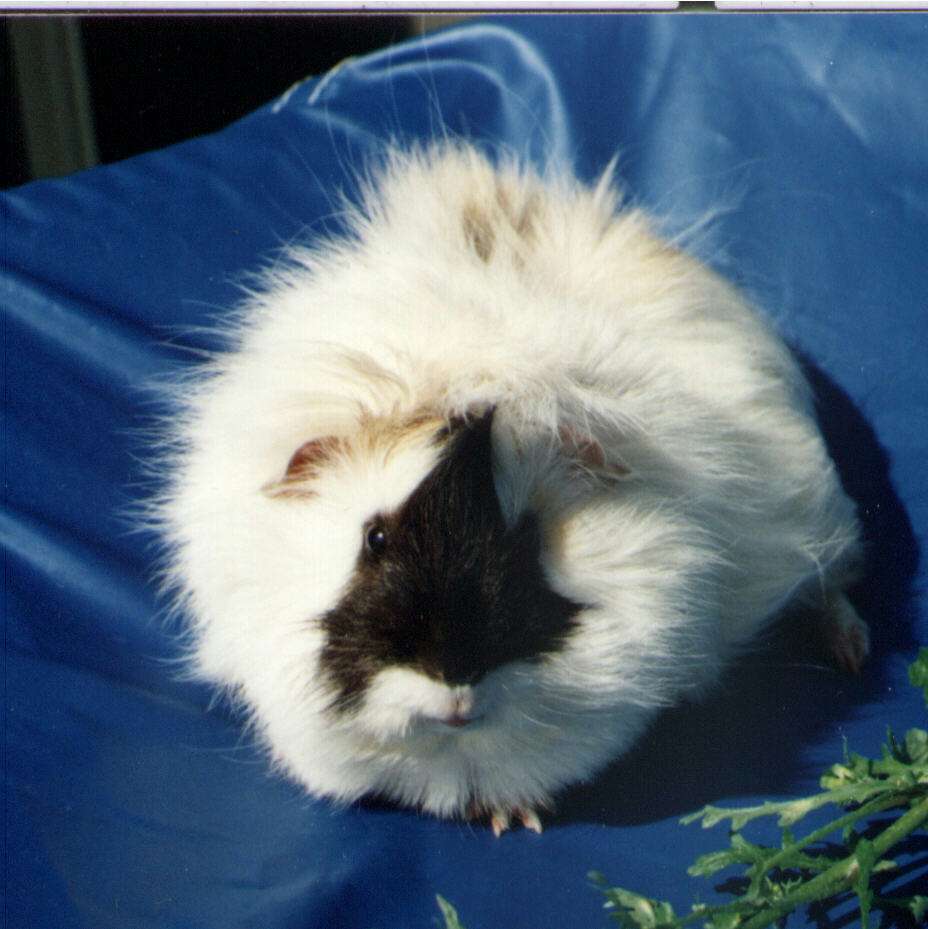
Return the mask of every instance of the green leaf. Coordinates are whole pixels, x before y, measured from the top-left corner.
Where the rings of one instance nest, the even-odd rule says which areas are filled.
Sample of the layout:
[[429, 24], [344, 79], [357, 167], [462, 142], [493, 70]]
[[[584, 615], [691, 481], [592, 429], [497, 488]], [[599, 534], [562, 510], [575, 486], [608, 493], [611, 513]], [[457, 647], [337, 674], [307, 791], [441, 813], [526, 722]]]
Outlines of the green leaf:
[[928, 731], [917, 729], [911, 729], [906, 733], [905, 740], [905, 749], [908, 760], [912, 763], [919, 763], [924, 761], [928, 761]]
[[916, 660], [910, 667], [908, 672], [909, 680], [914, 686], [923, 688], [926, 705], [928, 705], [928, 647], [922, 647]]
[[690, 876], [710, 876], [734, 864], [740, 863], [741, 860], [736, 850], [722, 850], [701, 855], [686, 871]]
[[853, 771], [847, 763], [842, 764], [834, 764], [828, 770], [820, 779], [820, 785], [823, 789], [832, 790], [852, 782], [856, 779]]
[[464, 929], [462, 924], [454, 907], [444, 898], [440, 895], [436, 895], [436, 899], [445, 921], [445, 929]]
[[651, 899], [621, 888], [607, 886], [605, 879], [599, 872], [590, 872], [588, 876], [607, 898], [606, 908], [612, 910], [609, 917], [627, 929], [679, 929], [681, 923], [676, 916], [671, 904]]
[[757, 818], [776, 815], [780, 826], [789, 826], [800, 819], [813, 809], [829, 801], [819, 796], [781, 802], [766, 802], [758, 806], [729, 809], [709, 805], [694, 813], [681, 818], [680, 823], [687, 824], [701, 820], [702, 828], [707, 829], [727, 819], [731, 821], [731, 829], [737, 833], [748, 823]]
[[908, 903], [908, 907], [918, 921], [920, 921], [928, 915], [928, 897], [917, 895], [912, 897]]
[[675, 918], [672, 906], [668, 903], [657, 901], [613, 887], [610, 896], [624, 908], [634, 924], [645, 929], [656, 929], [660, 927], [672, 925]]
[[808, 813], [819, 805], [814, 798], [807, 798], [799, 800], [793, 801], [785, 805], [778, 819], [778, 825], [782, 827], [792, 825]]

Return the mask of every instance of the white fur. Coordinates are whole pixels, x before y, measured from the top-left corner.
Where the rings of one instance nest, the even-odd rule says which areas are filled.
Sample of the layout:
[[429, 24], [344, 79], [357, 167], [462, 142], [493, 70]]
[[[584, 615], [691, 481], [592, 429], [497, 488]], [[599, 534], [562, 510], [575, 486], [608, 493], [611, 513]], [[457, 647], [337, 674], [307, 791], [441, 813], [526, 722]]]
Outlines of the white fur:
[[[656, 238], [640, 211], [620, 211], [609, 175], [592, 191], [565, 175], [542, 178], [513, 164], [496, 168], [469, 147], [448, 145], [413, 154], [394, 154], [351, 218], [351, 236], [293, 251], [253, 294], [235, 326], [235, 350], [216, 359], [199, 382], [187, 386], [171, 485], [157, 513], [172, 551], [171, 577], [191, 618], [196, 670], [243, 700], [277, 764], [312, 792], [347, 801], [373, 791], [441, 815], [461, 815], [471, 803], [487, 810], [542, 806], [563, 786], [589, 777], [633, 742], [658, 709], [710, 684], [734, 649], [750, 641], [792, 597], [841, 589], [857, 555], [858, 525], [812, 418], [808, 388], [788, 350], [735, 291], [707, 268]], [[378, 674], [357, 714], [339, 718], [327, 710], [332, 695], [316, 671], [323, 638], [318, 618], [338, 601], [352, 575], [366, 518], [402, 503], [436, 461], [436, 450], [423, 436], [361, 442], [362, 422], [403, 421], [424, 412], [442, 419], [493, 403], [497, 488], [509, 521], [531, 507], [545, 526], [544, 569], [557, 591], [586, 604], [577, 633], [550, 659], [501, 667], [473, 688], [451, 689], [404, 668]], [[277, 496], [267, 492], [302, 442], [333, 434], [346, 443], [311, 483], [312, 496]], [[611, 479], [568, 460], [558, 436], [564, 426], [595, 441], [616, 469]], [[457, 713], [473, 719], [453, 729], [440, 721]]]

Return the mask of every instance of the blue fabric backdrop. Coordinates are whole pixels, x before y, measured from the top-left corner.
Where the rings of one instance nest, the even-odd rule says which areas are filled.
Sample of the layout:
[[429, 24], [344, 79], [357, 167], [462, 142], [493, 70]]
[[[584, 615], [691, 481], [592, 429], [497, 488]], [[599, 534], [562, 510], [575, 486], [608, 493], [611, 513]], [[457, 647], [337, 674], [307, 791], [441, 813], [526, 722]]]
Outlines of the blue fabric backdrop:
[[[820, 768], [840, 758], [844, 743], [874, 753], [890, 721], [898, 731], [924, 722], [924, 706], [904, 678], [916, 641], [928, 642], [923, 542], [928, 526], [928, 21], [925, 16], [637, 16], [518, 17], [477, 22], [363, 58], [307, 82], [221, 133], [61, 180], [36, 183], [3, 194], [0, 290], [3, 318], [4, 753], [7, 823], [7, 918], [9, 927], [397, 929], [437, 925], [436, 891], [455, 901], [469, 929], [606, 925], [600, 898], [585, 882], [589, 869], [684, 908], [697, 893], [712, 899], [711, 885], [684, 873], [695, 854], [726, 844], [724, 834], [678, 825], [676, 818], [706, 802], [746, 802], [813, 791]], [[162, 624], [150, 577], [152, 540], [129, 531], [121, 514], [143, 490], [144, 429], [157, 411], [142, 388], [152, 379], [191, 364], [210, 338], [197, 330], [238, 301], [243, 272], [261, 267], [282, 244], [338, 225], [336, 191], [386, 139], [418, 140], [445, 131], [511, 149], [537, 161], [565, 157], [590, 179], [617, 153], [628, 193], [680, 229], [709, 216], [695, 249], [750, 291], [806, 359], [820, 396], [823, 424], [849, 491], [859, 500], [870, 549], [869, 573], [855, 597], [873, 629], [874, 658], [860, 680], [847, 679], [817, 659], [814, 649], [786, 631], [731, 672], [720, 694], [703, 706], [668, 711], [638, 749], [589, 787], [571, 791], [541, 837], [519, 830], [496, 841], [488, 831], [372, 804], [338, 810], [271, 776], [230, 711], [175, 674], [176, 642]], [[910, 872], [895, 886], [928, 884], [923, 849], [909, 848]]]

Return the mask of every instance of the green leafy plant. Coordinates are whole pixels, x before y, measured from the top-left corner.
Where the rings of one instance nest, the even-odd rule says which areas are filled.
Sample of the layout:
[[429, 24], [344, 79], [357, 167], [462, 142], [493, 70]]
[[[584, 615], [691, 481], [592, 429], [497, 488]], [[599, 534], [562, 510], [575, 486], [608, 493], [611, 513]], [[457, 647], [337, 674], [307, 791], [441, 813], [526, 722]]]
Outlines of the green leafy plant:
[[[821, 792], [809, 797], [730, 810], [710, 805], [680, 821], [685, 824], [701, 822], [703, 829], [728, 821], [730, 847], [703, 855], [687, 871], [694, 876], [711, 876], [731, 867], [743, 869], [739, 878], [728, 885], [740, 888], [731, 901], [715, 905], [696, 903], [688, 913], [677, 915], [671, 904], [609, 885], [600, 873], [589, 875], [605, 896], [611, 919], [624, 929], [678, 929], [697, 925], [710, 929], [757, 929], [773, 924], [803, 905], [833, 900], [843, 894], [856, 895], [863, 929], [869, 929], [872, 910], [908, 911], [917, 921], [928, 918], [928, 896], [880, 897], [872, 886], [874, 875], [891, 875], [898, 867], [887, 855], [909, 836], [924, 830], [928, 821], [928, 731], [911, 728], [900, 742], [890, 730], [879, 758], [871, 759], [845, 751], [845, 760], [830, 767], [820, 780]], [[753, 820], [774, 816], [782, 833], [780, 845], [773, 847], [753, 844], [741, 832]], [[843, 811], [831, 821], [799, 838], [792, 828], [809, 813], [831, 805]], [[928, 648], [923, 648], [908, 672], [912, 685], [922, 688], [928, 705]], [[446, 929], [464, 929], [456, 911], [439, 896]], [[825, 841], [834, 836], [841, 838], [826, 845]]]
[[464, 929], [462, 924], [454, 907], [446, 900], [441, 895], [437, 895], [436, 899], [445, 921], [445, 929]]

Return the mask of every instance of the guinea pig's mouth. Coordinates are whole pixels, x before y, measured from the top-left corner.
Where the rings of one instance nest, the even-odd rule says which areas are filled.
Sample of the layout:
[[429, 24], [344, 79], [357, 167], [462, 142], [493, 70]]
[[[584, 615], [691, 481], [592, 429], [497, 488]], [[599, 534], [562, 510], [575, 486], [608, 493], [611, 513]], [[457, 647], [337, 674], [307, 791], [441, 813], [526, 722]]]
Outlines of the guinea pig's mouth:
[[418, 721], [421, 726], [428, 731], [449, 734], [478, 727], [485, 717], [484, 713], [463, 713], [459, 711], [454, 711], [443, 715], [424, 713], [418, 715]]
[[483, 717], [481, 715], [469, 716], [465, 716], [456, 713], [440, 719], [437, 721], [446, 727], [455, 728], [461, 728], [469, 726], [480, 721]]

